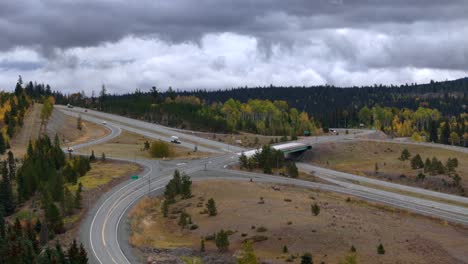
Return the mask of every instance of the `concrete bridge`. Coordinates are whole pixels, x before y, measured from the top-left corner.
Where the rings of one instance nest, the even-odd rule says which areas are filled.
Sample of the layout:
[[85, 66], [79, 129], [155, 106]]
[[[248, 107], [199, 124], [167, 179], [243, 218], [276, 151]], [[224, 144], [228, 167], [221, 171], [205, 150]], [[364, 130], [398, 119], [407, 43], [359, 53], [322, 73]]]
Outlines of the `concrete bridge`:
[[[303, 152], [311, 149], [313, 147], [309, 144], [296, 142], [290, 142], [288, 143], [273, 145], [270, 147], [276, 150], [282, 151], [285, 155], [299, 153], [303, 153]], [[260, 148], [258, 149], [243, 152], [247, 157], [251, 157], [251, 156], [255, 155], [256, 152], [260, 152], [263, 150]], [[238, 153], [238, 155], [242, 155], [242, 151], [241, 153]]]

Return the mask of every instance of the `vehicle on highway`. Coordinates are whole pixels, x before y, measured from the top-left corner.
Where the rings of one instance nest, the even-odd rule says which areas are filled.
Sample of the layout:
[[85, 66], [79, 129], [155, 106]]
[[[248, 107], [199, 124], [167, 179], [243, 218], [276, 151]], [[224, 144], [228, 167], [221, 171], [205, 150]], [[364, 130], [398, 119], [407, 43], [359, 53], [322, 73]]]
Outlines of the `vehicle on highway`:
[[102, 124], [105, 125], [108, 123], [106, 121], [102, 121]]
[[338, 131], [334, 129], [331, 129], [329, 130], [330, 134], [335, 135], [339, 135], [339, 132]]
[[176, 136], [171, 136], [171, 141], [169, 142], [177, 144], [181, 144], [181, 143], [178, 137]]
[[68, 147], [67, 151], [71, 153], [72, 152], [75, 150], [71, 147]]
[[85, 108], [84, 112], [88, 112], [87, 108], [86, 110]]
[[67, 108], [72, 108], [74, 107], [70, 104], [67, 104]]

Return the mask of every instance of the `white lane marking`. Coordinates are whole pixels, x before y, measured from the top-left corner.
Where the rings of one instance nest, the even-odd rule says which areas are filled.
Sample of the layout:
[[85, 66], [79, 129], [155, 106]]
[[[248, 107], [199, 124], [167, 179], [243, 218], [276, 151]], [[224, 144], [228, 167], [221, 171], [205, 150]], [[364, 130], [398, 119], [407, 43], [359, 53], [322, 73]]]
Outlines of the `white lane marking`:
[[175, 165], [180, 166], [186, 165], [186, 163], [178, 163]]

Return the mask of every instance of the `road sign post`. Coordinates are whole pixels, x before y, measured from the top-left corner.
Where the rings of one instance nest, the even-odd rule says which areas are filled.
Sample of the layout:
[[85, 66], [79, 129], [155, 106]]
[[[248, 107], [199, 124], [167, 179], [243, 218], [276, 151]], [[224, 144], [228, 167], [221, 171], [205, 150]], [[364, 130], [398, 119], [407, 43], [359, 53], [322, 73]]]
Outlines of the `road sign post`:
[[131, 178], [131, 180], [138, 180], [139, 176], [137, 175], [132, 175]]

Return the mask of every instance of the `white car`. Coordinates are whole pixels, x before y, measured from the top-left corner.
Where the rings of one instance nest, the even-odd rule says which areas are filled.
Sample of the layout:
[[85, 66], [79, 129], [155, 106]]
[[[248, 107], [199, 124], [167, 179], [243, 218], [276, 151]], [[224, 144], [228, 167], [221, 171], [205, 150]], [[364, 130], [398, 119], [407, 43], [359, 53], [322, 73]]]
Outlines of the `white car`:
[[102, 121], [102, 124], [105, 125], [108, 123], [106, 121]]
[[181, 142], [180, 142], [178, 137], [176, 136], [171, 136], [171, 141], [169, 142], [177, 144], [181, 144]]

